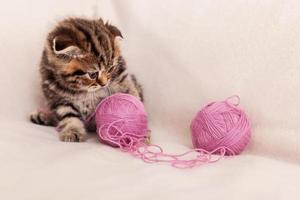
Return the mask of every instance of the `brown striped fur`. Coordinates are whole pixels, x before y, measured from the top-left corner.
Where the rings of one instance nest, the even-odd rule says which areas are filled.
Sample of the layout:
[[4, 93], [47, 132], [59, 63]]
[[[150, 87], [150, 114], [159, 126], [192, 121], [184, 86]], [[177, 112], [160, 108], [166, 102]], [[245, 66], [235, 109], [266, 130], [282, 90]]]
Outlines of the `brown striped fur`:
[[82, 141], [86, 139], [86, 129], [83, 121], [94, 111], [97, 104], [104, 98], [113, 93], [119, 92], [128, 93], [138, 97], [143, 101], [142, 89], [135, 77], [127, 72], [126, 64], [121, 54], [121, 51], [117, 41], [122, 35], [118, 28], [110, 24], [104, 22], [102, 19], [92, 20], [80, 18], [70, 18], [62, 21], [50, 32], [47, 38], [40, 65], [40, 71], [42, 78], [42, 89], [48, 105], [47, 112], [42, 111], [36, 112], [31, 115], [31, 121], [38, 124], [58, 126], [60, 130], [60, 139], [63, 141]]

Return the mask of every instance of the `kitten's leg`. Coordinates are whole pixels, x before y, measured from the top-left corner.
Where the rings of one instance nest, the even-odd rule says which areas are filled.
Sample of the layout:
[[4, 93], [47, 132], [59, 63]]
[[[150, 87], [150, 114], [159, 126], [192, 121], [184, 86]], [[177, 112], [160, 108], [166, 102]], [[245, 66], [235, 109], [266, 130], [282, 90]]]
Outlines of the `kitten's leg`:
[[53, 113], [47, 110], [39, 110], [30, 114], [30, 121], [33, 123], [41, 125], [51, 126], [55, 126], [56, 122], [55, 118]]
[[59, 139], [65, 142], [81, 142], [86, 140], [87, 136], [87, 135], [84, 124], [80, 118], [80, 115], [78, 111], [71, 105], [59, 105], [55, 110], [56, 115], [59, 121], [58, 124], [57, 128], [59, 132]]

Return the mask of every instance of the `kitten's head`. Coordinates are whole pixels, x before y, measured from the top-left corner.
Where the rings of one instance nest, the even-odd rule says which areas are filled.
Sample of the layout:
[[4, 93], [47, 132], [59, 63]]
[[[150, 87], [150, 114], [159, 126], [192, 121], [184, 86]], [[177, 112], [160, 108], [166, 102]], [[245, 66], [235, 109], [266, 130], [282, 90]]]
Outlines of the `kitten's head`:
[[117, 67], [120, 56], [120, 50], [116, 40], [118, 37], [122, 37], [121, 32], [114, 26], [107, 23], [104, 23], [102, 19], [96, 20], [91, 20], [76, 18], [72, 18], [60, 22], [56, 28], [49, 34], [46, 49], [49, 62], [53, 63], [55, 68], [55, 73], [58, 79], [67, 87], [74, 90], [87, 91], [94, 91], [106, 86], [109, 82], [113, 73]]

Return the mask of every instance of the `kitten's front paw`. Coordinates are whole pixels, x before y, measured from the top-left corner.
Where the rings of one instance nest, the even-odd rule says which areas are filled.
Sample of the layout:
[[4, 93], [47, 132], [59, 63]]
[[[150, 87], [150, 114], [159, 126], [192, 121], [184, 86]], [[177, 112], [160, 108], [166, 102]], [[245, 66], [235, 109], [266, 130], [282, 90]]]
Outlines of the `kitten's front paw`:
[[37, 112], [32, 112], [30, 115], [30, 121], [33, 123], [41, 125], [54, 125], [54, 123], [55, 123], [51, 112], [49, 111], [35, 111]]
[[66, 130], [59, 133], [59, 137], [61, 141], [68, 142], [82, 142], [86, 140], [87, 138], [87, 134], [86, 132], [82, 132], [78, 130], [74, 129], [69, 129], [71, 130]]

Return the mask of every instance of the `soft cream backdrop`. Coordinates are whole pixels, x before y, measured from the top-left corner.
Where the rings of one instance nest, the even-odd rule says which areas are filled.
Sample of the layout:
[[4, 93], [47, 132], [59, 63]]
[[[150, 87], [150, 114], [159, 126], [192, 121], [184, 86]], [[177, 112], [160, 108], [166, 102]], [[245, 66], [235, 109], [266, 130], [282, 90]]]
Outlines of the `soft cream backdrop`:
[[[40, 1], [34, 0], [20, 1], [12, 0], [1, 2], [0, 13], [0, 89], [1, 93], [0, 116], [0, 149], [1, 169], [0, 193], [16, 198], [19, 194], [21, 199], [52, 199], [58, 196], [64, 196], [60, 199], [80, 199], [87, 197], [134, 199], [146, 198], [187, 197], [237, 199], [242, 195], [246, 199], [258, 198], [291, 199], [300, 195], [298, 191], [300, 184], [300, 66], [300, 2], [296, 0], [234, 0], [230, 1], [192, 0], [154, 0], [150, 1], [132, 0], [108, 0], [96, 1], [88, 0]], [[241, 95], [241, 106], [245, 108], [253, 123], [253, 139], [244, 154], [236, 158], [191, 170], [179, 171], [164, 165], [149, 165], [96, 142], [95, 136], [86, 143], [78, 144], [64, 144], [59, 142], [53, 129], [31, 125], [26, 119], [26, 114], [42, 102], [39, 86], [38, 65], [44, 40], [48, 31], [56, 21], [66, 16], [84, 16], [91, 17], [100, 16], [118, 26], [123, 34], [122, 49], [131, 71], [135, 73], [144, 86], [147, 110], [149, 114], [153, 140], [172, 152], [180, 152], [191, 146], [189, 131], [189, 123], [198, 109], [209, 101], [224, 99], [234, 94]]]

